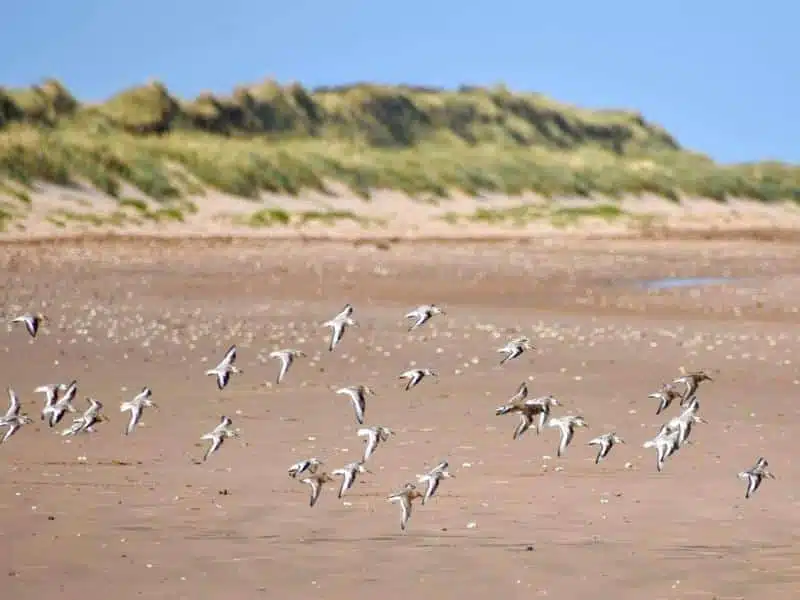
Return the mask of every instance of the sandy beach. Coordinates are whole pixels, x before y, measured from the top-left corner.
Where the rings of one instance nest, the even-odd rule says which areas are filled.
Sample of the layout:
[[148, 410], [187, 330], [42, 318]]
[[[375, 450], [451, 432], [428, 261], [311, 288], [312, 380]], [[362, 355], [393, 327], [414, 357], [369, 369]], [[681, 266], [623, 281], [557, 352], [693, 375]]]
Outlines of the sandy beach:
[[[800, 584], [797, 545], [800, 528], [796, 482], [800, 469], [793, 456], [798, 391], [797, 263], [800, 247], [786, 241], [587, 239], [547, 236], [488, 244], [461, 242], [369, 243], [242, 239], [233, 236], [211, 240], [112, 238], [84, 238], [2, 244], [4, 314], [40, 309], [52, 319], [33, 340], [16, 324], [3, 333], [2, 385], [15, 388], [34, 421], [3, 444], [4, 466], [0, 483], [1, 553], [5, 558], [5, 592], [18, 600], [50, 596], [138, 598], [213, 597], [351, 598], [462, 597], [484, 596], [584, 598], [590, 594], [629, 599], [796, 598]], [[285, 469], [299, 459], [318, 455], [331, 470], [360, 457], [363, 446], [349, 401], [332, 390], [360, 382], [377, 390], [366, 407], [366, 424], [390, 426], [397, 434], [380, 447], [343, 501], [336, 497], [337, 484], [326, 485], [316, 507], [308, 507], [308, 487], [288, 477]], [[656, 472], [654, 451], [641, 447], [679, 408], [674, 405], [659, 417], [648, 394], [684, 370], [707, 369], [714, 377], [698, 393], [707, 424], [697, 424], [691, 442]], [[564, 402], [557, 414], [582, 414], [587, 421], [562, 458], [555, 457], [559, 433], [551, 428], [511, 440], [517, 417], [493, 415], [524, 380], [534, 395], [552, 394]], [[88, 396], [102, 400], [109, 419], [92, 434], [63, 439], [38, 419], [42, 400], [34, 387], [76, 378], [79, 410]], [[425, 507], [416, 505], [405, 534], [399, 530], [400, 511], [385, 496], [445, 457], [454, 475]], [[327, 332], [319, 324], [352, 301], [361, 327], [348, 331], [336, 352], [327, 352]], [[147, 411], [133, 436], [122, 434], [128, 418], [117, 408], [147, 384], [160, 408]], [[203, 465], [201, 437], [224, 413], [242, 430]], [[233, 342], [238, 344], [241, 373], [221, 393], [205, 373]], [[737, 473], [751, 465], [764, 455], [777, 475], [747, 501]], [[412, 334], [407, 333], [403, 313], [429, 301], [448, 310]], [[496, 349], [516, 335], [528, 335], [538, 348], [499, 368]], [[278, 364], [266, 355], [280, 346], [305, 350], [282, 385], [274, 385]], [[588, 439], [612, 429], [626, 440], [597, 466]], [[434, 368], [440, 375], [405, 393], [398, 374], [413, 365]], [[670, 288], [663, 278], [715, 278], [709, 284]]]

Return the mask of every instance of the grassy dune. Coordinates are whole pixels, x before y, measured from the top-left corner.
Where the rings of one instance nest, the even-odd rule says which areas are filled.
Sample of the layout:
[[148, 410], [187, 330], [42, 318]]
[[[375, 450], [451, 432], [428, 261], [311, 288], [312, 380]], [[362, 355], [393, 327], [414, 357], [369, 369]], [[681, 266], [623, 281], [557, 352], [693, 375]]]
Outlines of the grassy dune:
[[685, 150], [668, 132], [632, 111], [586, 110], [555, 102], [535, 93], [513, 93], [503, 88], [464, 88], [454, 91], [398, 86], [385, 87], [366, 84], [310, 91], [297, 84], [282, 86], [270, 81], [237, 89], [228, 97], [205, 94], [190, 100], [178, 99], [158, 82], [125, 90], [100, 104], [83, 104], [58, 82], [50, 80], [30, 89], [0, 89], [0, 181], [12, 182], [15, 191], [39, 180], [63, 185], [88, 184], [116, 197], [123, 197], [126, 183], [157, 200], [200, 195], [209, 188], [252, 199], [264, 191], [294, 195], [308, 188], [326, 193], [332, 182], [340, 182], [365, 199], [376, 189], [396, 189], [418, 197], [446, 197], [455, 191], [471, 195], [492, 192], [515, 195], [529, 190], [545, 196], [602, 196], [610, 198], [648, 193], [678, 201], [686, 195], [722, 199], [738, 197], [767, 201], [800, 200], [800, 167], [775, 163], [720, 166], [705, 156]]

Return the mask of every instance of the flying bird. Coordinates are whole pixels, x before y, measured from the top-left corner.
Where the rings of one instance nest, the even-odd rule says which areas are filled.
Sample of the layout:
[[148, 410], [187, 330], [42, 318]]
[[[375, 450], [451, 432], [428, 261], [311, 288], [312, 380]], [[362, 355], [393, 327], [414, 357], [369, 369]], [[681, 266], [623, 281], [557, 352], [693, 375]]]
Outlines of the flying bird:
[[427, 483], [427, 489], [421, 501], [422, 505], [433, 496], [438, 489], [441, 480], [443, 479], [456, 477], [447, 470], [449, 465], [447, 460], [443, 460], [431, 470], [422, 475], [417, 475], [418, 483]]
[[423, 304], [412, 310], [405, 315], [405, 319], [414, 319], [408, 330], [409, 332], [413, 331], [421, 326], [436, 315], [444, 315], [445, 313], [441, 308], [433, 304]]
[[347, 327], [358, 327], [358, 322], [351, 318], [354, 311], [352, 304], [347, 303], [341, 312], [331, 319], [323, 323], [322, 326], [331, 328], [331, 335], [329, 343], [329, 351], [333, 351], [339, 343]]
[[277, 384], [281, 384], [296, 357], [305, 357], [306, 355], [303, 351], [292, 349], [283, 349], [274, 351], [269, 354], [269, 358], [278, 359], [281, 361], [281, 366], [276, 381]]
[[230, 379], [231, 374], [241, 374], [243, 371], [234, 365], [237, 355], [237, 349], [234, 343], [226, 352], [223, 358], [215, 368], [206, 371], [206, 375], [212, 375], [216, 377], [217, 385], [219, 390], [223, 390], [227, 385]]
[[392, 430], [386, 427], [378, 425], [373, 427], [363, 428], [358, 429], [357, 434], [362, 437], [366, 436], [367, 438], [362, 462], [367, 461], [377, 448], [379, 444], [388, 440], [390, 436], [394, 434]]
[[238, 437], [238, 433], [232, 427], [232, 420], [226, 416], [222, 416], [219, 423], [212, 431], [201, 436], [201, 440], [210, 440], [211, 442], [203, 457], [203, 461], [207, 461], [210, 456], [218, 450], [225, 440], [230, 437]]
[[157, 408], [157, 405], [151, 400], [152, 392], [149, 387], [144, 387], [140, 393], [135, 396], [132, 400], [121, 403], [120, 412], [130, 411], [130, 418], [125, 430], [125, 435], [130, 435], [134, 430], [141, 418], [144, 407], [148, 407]]
[[332, 471], [330, 475], [341, 475], [343, 479], [338, 494], [338, 498], [342, 498], [347, 491], [351, 488], [354, 483], [358, 473], [372, 473], [364, 467], [362, 461], [354, 461], [341, 468]]
[[531, 350], [536, 348], [530, 342], [529, 337], [523, 336], [511, 340], [505, 345], [497, 350], [498, 353], [505, 353], [505, 357], [498, 363], [502, 366], [507, 362], [518, 357], [526, 350]]
[[358, 424], [363, 424], [366, 405], [366, 395], [376, 395], [374, 391], [368, 386], [364, 385], [357, 385], [340, 388], [341, 389], [336, 390], [336, 394], [347, 395], [350, 397]]
[[23, 323], [31, 337], [35, 338], [42, 323], [47, 321], [48, 317], [41, 313], [26, 313], [11, 320], [11, 323]]
[[775, 479], [775, 475], [768, 470], [768, 463], [765, 458], [759, 457], [754, 467], [738, 473], [738, 478], [747, 480], [747, 487], [745, 497], [747, 500], [753, 495], [760, 486], [764, 477], [768, 478]]
[[400, 374], [398, 378], [401, 379], [408, 379], [407, 383], [405, 387], [405, 391], [408, 391], [419, 383], [426, 376], [436, 377], [439, 375], [434, 371], [427, 368], [420, 368], [418, 369], [414, 369], [408, 370]]
[[606, 457], [614, 445], [620, 443], [625, 443], [623, 439], [617, 436], [615, 432], [610, 432], [597, 437], [588, 442], [588, 445], [595, 445], [599, 446], [598, 453], [595, 460], [595, 464], [597, 464]]

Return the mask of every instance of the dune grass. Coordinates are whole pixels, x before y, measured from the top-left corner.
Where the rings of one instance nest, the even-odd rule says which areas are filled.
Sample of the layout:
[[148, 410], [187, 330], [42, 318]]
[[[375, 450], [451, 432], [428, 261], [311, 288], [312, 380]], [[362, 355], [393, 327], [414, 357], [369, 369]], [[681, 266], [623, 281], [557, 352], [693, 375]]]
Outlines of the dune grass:
[[329, 194], [335, 181], [367, 200], [376, 189], [392, 189], [426, 199], [490, 193], [513, 195], [531, 191], [546, 196], [600, 196], [612, 198], [650, 194], [677, 200], [694, 196], [721, 200], [737, 196], [765, 201], [800, 200], [800, 167], [775, 162], [722, 166], [702, 155], [685, 150], [665, 130], [632, 111], [590, 111], [555, 102], [537, 94], [512, 93], [503, 88], [464, 88], [454, 91], [363, 85], [310, 91], [298, 85], [282, 86], [270, 81], [236, 90], [229, 98], [205, 94], [187, 102], [172, 96], [164, 86], [156, 82], [121, 92], [102, 104], [80, 104], [60, 83], [50, 80], [27, 90], [0, 90], [0, 178], [27, 187], [40, 180], [66, 186], [89, 185], [119, 199], [127, 184], [160, 201], [200, 195], [208, 188], [255, 200], [264, 192], [295, 195], [308, 190]]
[[383, 224], [378, 220], [365, 218], [357, 215], [351, 211], [333, 210], [326, 210], [302, 211], [290, 212], [280, 208], [264, 208], [245, 216], [238, 215], [234, 220], [235, 223], [245, 225], [252, 228], [258, 228], [288, 226], [302, 227], [303, 225], [315, 223], [326, 225], [333, 225], [342, 221], [352, 222], [364, 227]]
[[441, 218], [450, 224], [467, 223], [479, 223], [491, 225], [511, 225], [517, 227], [521, 227], [534, 222], [547, 222], [558, 227], [564, 227], [576, 224], [587, 218], [601, 219], [607, 222], [612, 222], [619, 219], [640, 220], [640, 215], [631, 215], [618, 206], [610, 203], [602, 203], [583, 206], [569, 206], [553, 207], [543, 204], [533, 204], [527, 203], [514, 206], [500, 208], [482, 207], [469, 214], [459, 214], [452, 212], [445, 213]]

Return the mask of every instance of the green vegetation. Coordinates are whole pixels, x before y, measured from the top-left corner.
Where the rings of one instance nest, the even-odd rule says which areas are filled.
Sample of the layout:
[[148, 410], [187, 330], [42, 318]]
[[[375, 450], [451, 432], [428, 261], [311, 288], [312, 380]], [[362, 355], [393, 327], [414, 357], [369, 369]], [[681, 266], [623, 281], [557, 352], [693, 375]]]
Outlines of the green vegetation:
[[301, 211], [294, 213], [278, 208], [264, 208], [244, 217], [237, 217], [234, 222], [256, 228], [279, 226], [300, 226], [310, 223], [319, 223], [332, 225], [340, 221], [350, 221], [365, 227], [373, 223], [380, 224], [378, 221], [360, 217], [350, 211], [333, 210], [321, 211]]
[[589, 218], [601, 219], [608, 222], [614, 221], [621, 218], [638, 219], [639, 215], [630, 215], [617, 206], [609, 203], [603, 203], [584, 206], [571, 206], [552, 208], [542, 204], [523, 204], [516, 206], [501, 208], [478, 208], [472, 214], [462, 215], [450, 212], [443, 215], [443, 219], [452, 224], [463, 222], [481, 223], [493, 225], [500, 224], [504, 225], [523, 226], [531, 222], [547, 220], [552, 224], [559, 227], [575, 224], [584, 219]]
[[63, 185], [88, 184], [119, 198], [129, 185], [160, 201], [200, 194], [207, 187], [255, 200], [263, 192], [294, 194], [306, 189], [328, 194], [336, 181], [366, 199], [376, 189], [393, 189], [430, 200], [459, 192], [471, 195], [491, 192], [514, 195], [530, 190], [546, 196], [620, 196], [652, 194], [678, 200], [684, 196], [800, 201], [800, 167], [771, 162], [725, 166], [683, 148], [666, 131], [632, 111], [586, 110], [558, 103], [536, 93], [513, 93], [504, 88], [464, 88], [454, 91], [398, 86], [359, 85], [313, 90], [294, 84], [283, 86], [271, 81], [237, 89], [228, 97], [203, 94], [192, 100], [177, 99], [158, 81], [126, 90], [100, 104], [81, 104], [57, 80], [27, 89], [0, 89], [0, 178], [28, 186], [37, 179]]

